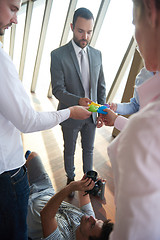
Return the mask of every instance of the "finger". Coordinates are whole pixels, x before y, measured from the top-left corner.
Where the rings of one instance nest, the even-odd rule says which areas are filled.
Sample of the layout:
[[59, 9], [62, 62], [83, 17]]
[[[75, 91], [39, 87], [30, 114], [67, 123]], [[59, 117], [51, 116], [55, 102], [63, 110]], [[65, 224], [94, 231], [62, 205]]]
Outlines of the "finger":
[[94, 188], [95, 184], [96, 183], [92, 180], [88, 187], [88, 190], [90, 190]]
[[100, 124], [99, 125], [98, 123], [97, 128], [101, 128], [103, 125], [103, 123]]
[[82, 182], [82, 186], [87, 187], [85, 186], [89, 186], [92, 180], [91, 178], [85, 178], [85, 179], [80, 182]]
[[89, 186], [93, 180], [91, 178], [87, 178], [87, 180], [84, 185], [87, 186]]
[[104, 110], [103, 108], [103, 111], [108, 113], [110, 109], [109, 108], [105, 108]]

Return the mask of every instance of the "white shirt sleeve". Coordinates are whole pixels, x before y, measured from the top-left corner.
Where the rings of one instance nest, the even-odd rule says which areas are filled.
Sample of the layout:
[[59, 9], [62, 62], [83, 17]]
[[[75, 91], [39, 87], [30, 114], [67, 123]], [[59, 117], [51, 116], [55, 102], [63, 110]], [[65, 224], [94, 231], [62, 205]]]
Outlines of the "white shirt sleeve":
[[68, 118], [70, 114], [70, 110], [68, 109], [63, 110], [59, 111], [47, 112], [36, 112], [31, 105], [30, 100], [20, 80], [16, 69], [9, 56], [1, 49], [0, 54], [0, 87], [1, 91], [0, 96], [0, 112], [3, 117], [9, 121], [19, 130], [24, 133], [45, 130], [51, 128], [60, 123]]

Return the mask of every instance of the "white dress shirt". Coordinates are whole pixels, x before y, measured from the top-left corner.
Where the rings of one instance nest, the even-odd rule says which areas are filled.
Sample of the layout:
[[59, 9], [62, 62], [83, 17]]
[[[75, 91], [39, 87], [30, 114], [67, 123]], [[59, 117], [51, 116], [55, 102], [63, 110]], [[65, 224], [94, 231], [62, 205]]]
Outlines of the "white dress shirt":
[[137, 113], [132, 115], [127, 123], [121, 132], [109, 146], [108, 151], [112, 166], [114, 178], [116, 213], [114, 229], [110, 236], [110, 240], [160, 240], [160, 128], [159, 130], [160, 122], [160, 74], [156, 74], [155, 76], [148, 80], [139, 87], [138, 88], [141, 109]]
[[21, 136], [21, 132], [26, 133], [44, 130], [51, 128], [68, 118], [71, 110], [67, 109], [55, 112], [36, 112], [31, 106], [29, 98], [24, 89], [12, 60], [10, 58], [4, 51], [0, 42], [0, 106], [0, 174], [6, 171], [15, 169], [22, 166], [25, 162], [22, 143]]

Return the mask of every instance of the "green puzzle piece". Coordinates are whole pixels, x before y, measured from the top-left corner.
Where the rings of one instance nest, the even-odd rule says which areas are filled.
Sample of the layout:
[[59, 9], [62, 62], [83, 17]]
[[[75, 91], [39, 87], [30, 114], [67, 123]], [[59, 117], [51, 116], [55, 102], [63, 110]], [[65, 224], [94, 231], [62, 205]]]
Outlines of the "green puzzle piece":
[[88, 111], [93, 112], [97, 112], [97, 111], [99, 107], [100, 106], [91, 105], [90, 104]]

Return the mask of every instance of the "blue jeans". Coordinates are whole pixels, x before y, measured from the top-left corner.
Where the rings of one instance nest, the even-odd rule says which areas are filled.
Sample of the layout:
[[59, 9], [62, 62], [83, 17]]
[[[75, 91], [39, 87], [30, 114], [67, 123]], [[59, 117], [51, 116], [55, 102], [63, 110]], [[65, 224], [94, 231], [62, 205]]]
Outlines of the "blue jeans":
[[2, 173], [0, 176], [0, 239], [7, 240], [26, 240], [28, 239], [27, 228], [27, 212], [29, 193], [29, 185], [27, 175], [27, 171], [25, 166], [22, 167], [17, 169]]

